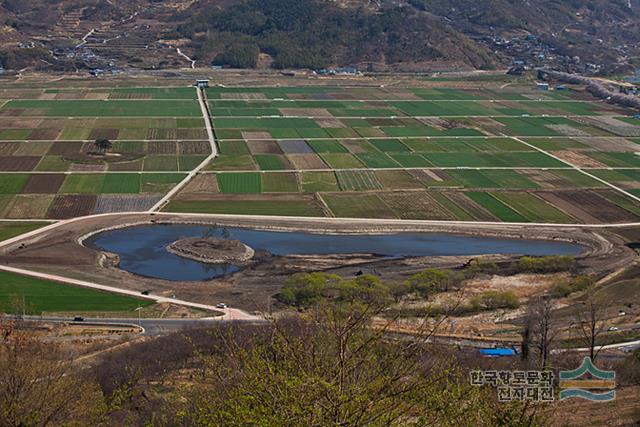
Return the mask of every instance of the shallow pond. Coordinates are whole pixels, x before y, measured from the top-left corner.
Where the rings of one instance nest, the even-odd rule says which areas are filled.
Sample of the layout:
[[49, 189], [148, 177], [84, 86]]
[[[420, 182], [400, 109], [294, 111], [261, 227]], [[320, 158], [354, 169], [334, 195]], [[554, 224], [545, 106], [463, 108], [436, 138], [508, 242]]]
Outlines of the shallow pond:
[[215, 265], [189, 260], [167, 252], [166, 245], [183, 238], [208, 236], [236, 239], [256, 250], [265, 250], [275, 255], [348, 254], [358, 253], [394, 257], [461, 255], [513, 254], [528, 255], [578, 255], [583, 247], [574, 244], [536, 240], [490, 238], [432, 233], [405, 233], [370, 235], [363, 234], [337, 235], [316, 234], [299, 232], [282, 232], [194, 225], [164, 225], [156, 224], [106, 231], [92, 236], [84, 243], [90, 247], [118, 254], [121, 260], [119, 267], [137, 275], [175, 281], [204, 281], [236, 272], [239, 268], [229, 264]]

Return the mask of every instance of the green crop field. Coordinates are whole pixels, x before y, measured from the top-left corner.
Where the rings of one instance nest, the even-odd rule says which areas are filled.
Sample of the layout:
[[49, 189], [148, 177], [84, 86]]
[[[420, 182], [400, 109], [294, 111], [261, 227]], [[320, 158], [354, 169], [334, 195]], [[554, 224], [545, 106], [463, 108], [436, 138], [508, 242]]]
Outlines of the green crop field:
[[262, 175], [262, 191], [266, 193], [275, 192], [298, 192], [299, 188], [296, 173], [266, 173]]
[[102, 192], [107, 194], [116, 193], [129, 193], [136, 194], [140, 192], [140, 174], [107, 174], [103, 183]]
[[261, 174], [257, 173], [219, 173], [217, 178], [220, 188], [223, 193], [260, 193], [262, 190]]
[[490, 194], [481, 192], [467, 192], [466, 195], [474, 201], [502, 220], [508, 222], [528, 222], [527, 218], [526, 218]]
[[61, 194], [100, 194], [103, 188], [105, 180], [105, 175], [101, 174], [75, 174], [67, 176], [59, 191]]
[[396, 217], [393, 211], [385, 205], [383, 201], [376, 195], [367, 193], [357, 194], [323, 193], [322, 198], [335, 216], [347, 218], [351, 217], [372, 218], [394, 218]]
[[30, 222], [23, 223], [17, 222], [0, 222], [0, 241], [8, 240], [9, 239], [29, 232], [43, 227], [49, 224], [48, 223]]
[[9, 195], [18, 194], [21, 190], [29, 178], [29, 176], [25, 174], [2, 174], [0, 177], [0, 194]]
[[348, 153], [347, 149], [343, 146], [336, 140], [312, 140], [307, 142], [313, 149], [317, 153], [321, 154], [322, 153]]
[[568, 223], [575, 222], [573, 218], [556, 208], [543, 201], [543, 200], [531, 194], [522, 192], [495, 192], [491, 195], [500, 201], [516, 210], [530, 221], [535, 222], [543, 222]]
[[360, 153], [355, 156], [364, 164], [369, 168], [377, 169], [378, 168], [396, 168], [400, 166], [390, 157], [383, 153]]
[[21, 313], [23, 310], [30, 314], [39, 314], [47, 312], [117, 312], [132, 311], [138, 307], [145, 307], [154, 303], [151, 301], [97, 291], [92, 289], [77, 287], [20, 275], [8, 272], [0, 271], [0, 311], [12, 313]]
[[302, 172], [300, 175], [301, 186], [303, 192], [337, 191], [340, 189], [338, 183], [336, 176], [334, 172]]
[[285, 165], [282, 157], [277, 155], [271, 154], [262, 154], [260, 155], [255, 155], [254, 158], [261, 170], [269, 171], [278, 170], [285, 170]]

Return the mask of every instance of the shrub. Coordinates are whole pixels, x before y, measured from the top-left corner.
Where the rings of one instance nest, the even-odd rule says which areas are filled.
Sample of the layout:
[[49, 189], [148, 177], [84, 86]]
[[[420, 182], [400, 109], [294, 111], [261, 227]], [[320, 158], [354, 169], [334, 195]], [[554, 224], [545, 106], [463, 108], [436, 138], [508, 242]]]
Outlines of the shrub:
[[573, 278], [568, 282], [557, 284], [552, 290], [550, 295], [554, 298], [561, 298], [566, 297], [572, 294], [577, 292], [581, 292], [591, 287], [594, 283], [594, 279], [589, 276], [578, 276]]
[[500, 292], [496, 291], [488, 291], [474, 297], [471, 301], [471, 305], [476, 309], [490, 310], [501, 309], [514, 309], [519, 307], [519, 301], [517, 297], [513, 292], [509, 291]]
[[574, 269], [576, 265], [576, 259], [572, 256], [555, 256], [533, 257], [526, 256], [519, 259], [515, 264], [515, 270], [519, 272], [540, 273], [552, 273], [557, 272], [570, 271]]
[[284, 304], [300, 308], [308, 308], [316, 305], [325, 300], [330, 300], [338, 302], [363, 302], [373, 304], [383, 304], [387, 302], [390, 294], [389, 289], [378, 277], [369, 275], [362, 276], [352, 280], [347, 280], [338, 275], [323, 273], [300, 273], [292, 276], [286, 281], [280, 293], [276, 295], [276, 299]]
[[426, 298], [435, 293], [441, 292], [445, 292], [449, 290], [460, 282], [460, 276], [451, 270], [428, 269], [410, 277], [406, 283], [415, 292]]

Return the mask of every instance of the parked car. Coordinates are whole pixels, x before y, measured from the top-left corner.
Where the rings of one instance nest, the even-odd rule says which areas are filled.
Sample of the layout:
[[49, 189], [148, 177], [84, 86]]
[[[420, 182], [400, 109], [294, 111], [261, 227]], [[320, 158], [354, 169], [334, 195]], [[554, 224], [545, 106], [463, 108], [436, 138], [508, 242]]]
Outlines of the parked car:
[[149, 290], [145, 290], [140, 293], [143, 295], [149, 295], [150, 293], [150, 291]]
[[615, 326], [612, 326], [608, 328], [608, 331], [619, 331], [619, 328]]
[[75, 316], [73, 319], [74, 322], [83, 322], [84, 320], [84, 318], [80, 316]]
[[228, 308], [228, 305], [224, 303], [219, 303], [215, 306], [217, 307], [215, 308], [224, 309]]

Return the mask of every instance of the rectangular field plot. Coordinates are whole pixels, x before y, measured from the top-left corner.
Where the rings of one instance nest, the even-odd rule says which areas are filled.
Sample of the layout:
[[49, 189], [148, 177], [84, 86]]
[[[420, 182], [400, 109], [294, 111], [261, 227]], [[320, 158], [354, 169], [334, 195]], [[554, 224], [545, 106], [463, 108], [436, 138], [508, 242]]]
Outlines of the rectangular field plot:
[[270, 171], [279, 170], [283, 170], [288, 169], [289, 164], [284, 156], [277, 155], [273, 154], [261, 154], [257, 155], [254, 155], [254, 158], [261, 170]]
[[466, 195], [474, 201], [482, 206], [501, 220], [507, 222], [529, 222], [528, 219], [489, 193], [477, 192], [467, 192]]
[[209, 197], [205, 200], [172, 200], [163, 210], [173, 212], [248, 215], [274, 215], [316, 217], [326, 216], [323, 209], [313, 197], [304, 195], [282, 195], [272, 194], [270, 195], [253, 195], [249, 197], [245, 196], [223, 196]]
[[160, 174], [149, 173], [140, 175], [141, 191], [143, 193], [165, 193], [168, 191], [185, 178], [186, 174], [174, 173], [164, 173]]
[[97, 195], [60, 195], [56, 196], [51, 204], [47, 213], [47, 218], [56, 219], [65, 219], [88, 215], [92, 214], [96, 205]]
[[539, 186], [531, 180], [515, 171], [506, 169], [498, 170], [486, 169], [488, 170], [451, 170], [447, 172], [451, 177], [468, 188], [513, 188], [517, 189], [524, 188], [538, 188]]
[[249, 149], [245, 141], [220, 141], [219, 146], [220, 154], [225, 155], [243, 155], [250, 154]]
[[344, 191], [358, 191], [382, 189], [383, 187], [373, 171], [359, 170], [338, 170], [336, 174], [340, 188]]
[[301, 187], [303, 192], [339, 191], [340, 189], [336, 176], [334, 172], [303, 172], [299, 174]]
[[311, 140], [307, 142], [313, 149], [316, 153], [320, 154], [325, 153], [347, 153], [348, 151], [345, 147], [340, 144], [337, 140]]
[[388, 206], [392, 209], [396, 216], [401, 219], [430, 220], [455, 220], [460, 219], [454, 214], [442, 205], [430, 194], [425, 191], [414, 191], [412, 192], [387, 192], [379, 194], [380, 199]]
[[105, 179], [105, 175], [101, 174], [75, 174], [67, 176], [59, 191], [62, 194], [97, 194], [101, 193]]
[[530, 221], [534, 222], [575, 223], [575, 219], [532, 194], [521, 192], [492, 192], [492, 196], [496, 198], [522, 215]]
[[369, 168], [375, 169], [390, 168], [396, 168], [400, 166], [390, 157], [383, 153], [360, 153], [355, 155], [359, 160]]
[[48, 210], [54, 198], [54, 195], [19, 195], [14, 198], [7, 211], [4, 217], [11, 219], [39, 219], [46, 218]]
[[414, 176], [409, 173], [409, 172], [401, 170], [380, 170], [375, 172], [375, 176], [384, 188], [392, 190], [397, 189], [423, 189], [424, 185]]
[[14, 195], [20, 193], [23, 188], [29, 179], [29, 175], [23, 174], [0, 174], [0, 195]]
[[296, 174], [284, 172], [285, 173], [268, 173], [262, 174], [262, 190], [264, 193], [283, 192], [285, 193], [290, 192], [298, 192], [299, 188]]
[[350, 154], [342, 153], [327, 153], [321, 155], [322, 158], [327, 165], [334, 169], [352, 169], [365, 168], [364, 164], [362, 163], [355, 157]]
[[97, 214], [121, 212], [144, 212], [153, 207], [161, 198], [161, 196], [151, 195], [118, 195], [113, 194], [109, 195], [102, 195], [98, 197], [94, 211]]
[[321, 196], [335, 217], [341, 217], [348, 218], [352, 217], [367, 218], [396, 218], [395, 214], [375, 193], [351, 193], [347, 194], [335, 193], [323, 193]]
[[116, 194], [125, 193], [136, 194], [140, 192], [140, 174], [109, 174], [105, 176], [101, 193], [108, 194]]
[[222, 193], [260, 193], [262, 190], [261, 174], [257, 173], [221, 173], [216, 176]]

